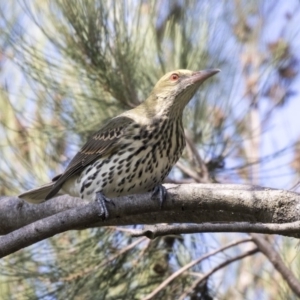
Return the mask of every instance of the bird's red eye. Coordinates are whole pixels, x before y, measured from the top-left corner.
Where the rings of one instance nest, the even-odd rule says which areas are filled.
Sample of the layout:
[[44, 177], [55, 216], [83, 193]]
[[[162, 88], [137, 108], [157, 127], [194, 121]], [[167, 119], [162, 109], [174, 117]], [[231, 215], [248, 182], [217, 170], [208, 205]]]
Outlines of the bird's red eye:
[[175, 73], [174, 73], [170, 76], [170, 80], [173, 81], [177, 81], [179, 79], [179, 75]]

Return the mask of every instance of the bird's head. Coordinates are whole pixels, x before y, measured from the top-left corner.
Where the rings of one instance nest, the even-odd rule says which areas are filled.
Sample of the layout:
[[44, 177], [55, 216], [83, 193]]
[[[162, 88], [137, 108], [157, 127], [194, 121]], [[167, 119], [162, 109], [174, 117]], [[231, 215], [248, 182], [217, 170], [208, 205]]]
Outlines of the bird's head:
[[156, 107], [156, 114], [159, 110], [163, 113], [167, 112], [172, 114], [173, 113], [182, 113], [183, 109], [191, 99], [199, 87], [205, 80], [221, 71], [217, 69], [211, 69], [199, 71], [193, 71], [181, 69], [179, 70], [173, 71], [166, 74], [158, 81], [154, 87], [150, 97], [148, 98], [148, 102], [149, 102]]

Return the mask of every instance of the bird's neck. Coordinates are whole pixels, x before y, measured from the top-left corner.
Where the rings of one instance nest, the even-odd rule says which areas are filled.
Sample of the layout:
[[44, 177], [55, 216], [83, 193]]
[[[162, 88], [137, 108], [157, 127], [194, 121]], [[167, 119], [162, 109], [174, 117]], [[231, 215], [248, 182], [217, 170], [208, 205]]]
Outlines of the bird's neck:
[[150, 118], [182, 118], [182, 115], [184, 107], [180, 107], [180, 102], [176, 103], [172, 97], [174, 96], [170, 95], [166, 96], [158, 94], [152, 93], [138, 108], [143, 112]]
[[162, 97], [152, 94], [145, 101], [135, 108], [122, 114], [134, 119], [138, 123], [142, 125], [148, 125], [159, 120], [168, 120], [176, 122], [179, 119], [181, 123], [182, 118], [183, 108], [179, 107], [171, 101]]

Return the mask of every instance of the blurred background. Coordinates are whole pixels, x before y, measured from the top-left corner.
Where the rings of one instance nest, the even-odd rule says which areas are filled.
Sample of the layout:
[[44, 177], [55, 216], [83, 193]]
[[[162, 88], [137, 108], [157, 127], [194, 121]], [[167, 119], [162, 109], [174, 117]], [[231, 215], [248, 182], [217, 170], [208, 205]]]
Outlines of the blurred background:
[[[53, 176], [62, 172], [72, 157], [91, 134], [98, 129], [105, 120], [137, 105], [147, 97], [157, 80], [166, 72], [180, 68], [195, 70], [218, 68], [223, 71], [204, 84], [185, 110], [184, 118], [187, 140], [187, 146], [182, 157], [169, 176], [166, 182], [185, 183], [243, 183], [299, 191], [300, 155], [300, 81], [298, 76], [300, 52], [300, 3], [296, 0], [283, 1], [271, 0], [223, 0], [153, 1], [65, 0], [39, 1], [14, 0], [0, 2], [0, 196], [15, 195], [49, 181]], [[0, 299], [142, 299], [175, 272], [190, 262], [210, 253], [211, 255], [181, 274], [159, 291], [153, 299], [296, 299], [280, 275], [262, 254], [232, 260], [252, 248], [251, 243], [246, 243], [247, 234], [198, 234], [162, 237], [151, 241], [145, 238], [131, 238], [124, 228], [112, 227], [64, 233], [18, 252], [0, 261]], [[295, 239], [276, 236], [269, 239], [288, 267], [299, 277], [300, 259]], [[238, 245], [231, 246], [225, 251], [221, 250], [232, 241], [241, 241]]]

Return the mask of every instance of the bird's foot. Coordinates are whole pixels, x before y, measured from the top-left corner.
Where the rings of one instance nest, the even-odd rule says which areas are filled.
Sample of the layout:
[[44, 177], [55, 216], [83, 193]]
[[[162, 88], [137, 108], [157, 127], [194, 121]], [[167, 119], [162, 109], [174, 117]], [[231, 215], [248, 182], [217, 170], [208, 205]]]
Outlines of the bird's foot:
[[96, 192], [96, 197], [95, 201], [99, 204], [101, 212], [100, 212], [99, 216], [104, 220], [106, 220], [109, 216], [109, 214], [107, 208], [106, 203], [110, 203], [114, 205], [115, 207], [115, 204], [111, 199], [107, 198], [100, 192]]
[[166, 188], [162, 185], [158, 185], [153, 189], [151, 199], [159, 199], [160, 207], [161, 209], [162, 207], [164, 202], [166, 201], [167, 197], [167, 192]]

